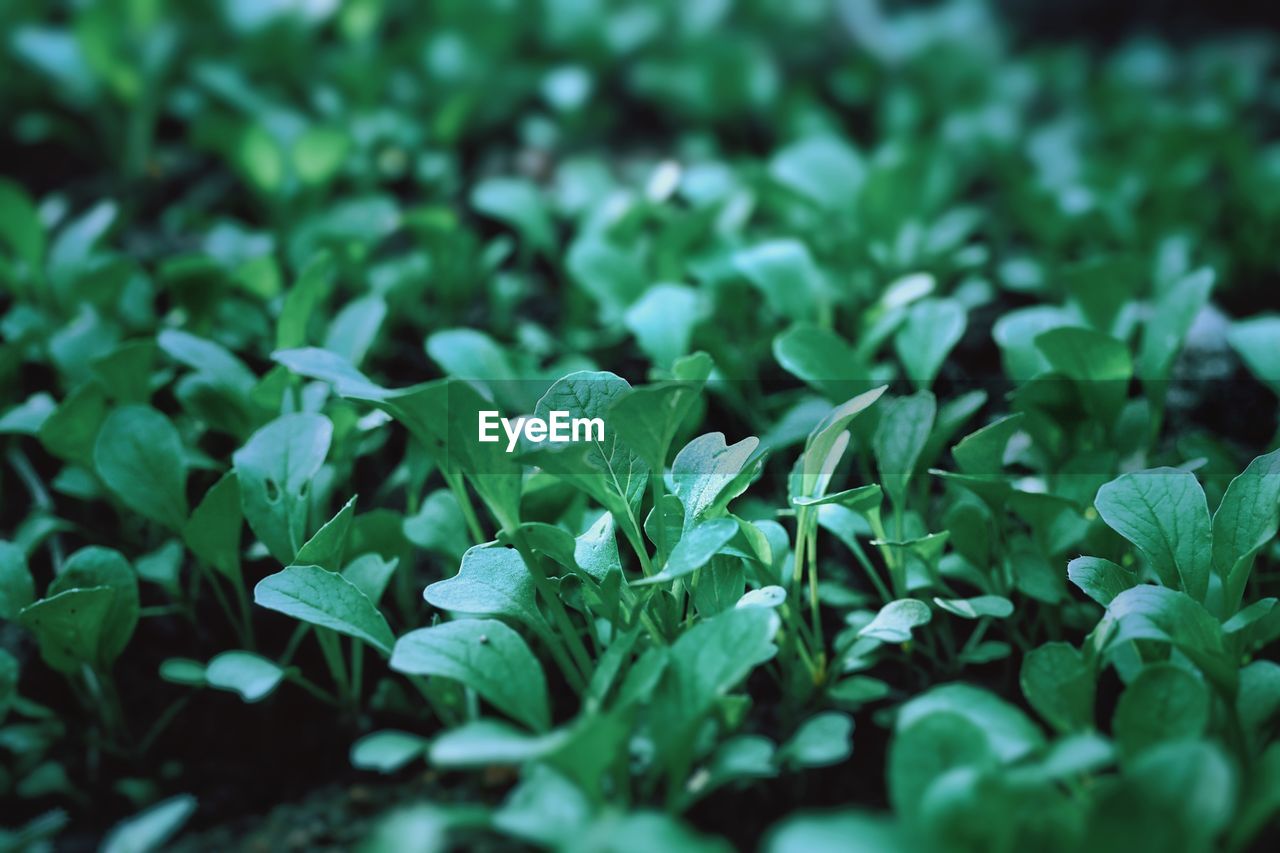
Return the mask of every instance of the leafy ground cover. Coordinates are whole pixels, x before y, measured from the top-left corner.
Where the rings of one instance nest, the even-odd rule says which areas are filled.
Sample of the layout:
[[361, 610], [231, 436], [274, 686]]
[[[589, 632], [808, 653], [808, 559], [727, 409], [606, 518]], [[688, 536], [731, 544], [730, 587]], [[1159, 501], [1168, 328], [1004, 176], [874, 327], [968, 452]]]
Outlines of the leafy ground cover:
[[[0, 619], [0, 849], [180, 849], [973, 850], [1243, 850], [1274, 845], [1280, 800], [1280, 576], [1280, 318], [1275, 297], [1280, 198], [1276, 38], [1254, 33], [1092, 43], [1035, 39], [983, 3], [765, 2], [159, 2], [14, 3], [0, 7], [4, 175], [0, 183]], [[481, 412], [545, 417], [555, 410], [604, 422], [603, 437], [566, 443], [477, 441]]]

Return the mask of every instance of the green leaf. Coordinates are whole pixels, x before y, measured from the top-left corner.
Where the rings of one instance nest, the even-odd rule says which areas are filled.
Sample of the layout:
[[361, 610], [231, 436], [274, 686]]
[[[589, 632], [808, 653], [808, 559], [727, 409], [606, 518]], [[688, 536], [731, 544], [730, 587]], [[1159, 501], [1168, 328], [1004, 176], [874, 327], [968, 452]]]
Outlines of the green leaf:
[[927, 714], [912, 716], [905, 720], [900, 715], [889, 747], [886, 771], [890, 800], [896, 813], [906, 821], [913, 820], [920, 813], [924, 795], [934, 780], [958, 768], [987, 768], [996, 764], [996, 757], [982, 729], [963, 714], [951, 710], [937, 709]]
[[1256, 378], [1280, 396], [1280, 351], [1275, 342], [1280, 339], [1280, 315], [1270, 314], [1251, 317], [1233, 323], [1228, 333], [1228, 341]]
[[639, 245], [623, 248], [593, 232], [582, 232], [572, 243], [566, 256], [566, 265], [573, 282], [600, 305], [601, 318], [609, 323], [621, 320], [626, 309], [643, 295], [648, 283], [644, 273], [644, 253]]
[[318, 185], [326, 183], [336, 175], [343, 163], [350, 145], [350, 139], [344, 131], [336, 128], [313, 125], [305, 129], [293, 142], [291, 152], [294, 169], [300, 180], [307, 184]]
[[493, 814], [493, 825], [504, 833], [554, 849], [564, 849], [580, 836], [593, 812], [593, 805], [581, 788], [563, 775], [545, 764], [537, 764], [526, 769], [518, 786], [509, 794], [499, 810]]
[[201, 687], [206, 685], [205, 670], [205, 663], [191, 659], [190, 658], [168, 658], [161, 662], [158, 672], [159, 677], [166, 682], [183, 685]]
[[563, 728], [544, 733], [533, 734], [496, 720], [480, 719], [449, 730], [435, 738], [429, 749], [430, 762], [434, 767], [463, 769], [497, 765], [517, 765], [546, 757], [567, 740], [567, 733]]
[[399, 558], [385, 559], [377, 553], [365, 553], [355, 559], [341, 571], [342, 576], [352, 583], [376, 605], [381, 599], [391, 578], [399, 564]]
[[866, 173], [866, 167], [860, 154], [842, 138], [834, 135], [819, 135], [798, 141], [777, 152], [769, 161], [769, 174], [774, 180], [820, 207], [835, 211], [850, 211], [855, 207]]
[[734, 267], [764, 295], [766, 303], [775, 314], [796, 321], [810, 320], [814, 317], [819, 303], [825, 300], [826, 283], [806, 244], [794, 239], [777, 239], [739, 251], [733, 257]]
[[241, 583], [240, 556], [241, 529], [243, 520], [239, 484], [234, 471], [229, 471], [214, 484], [193, 511], [183, 530], [184, 540], [193, 553], [235, 584]]
[[909, 701], [901, 707], [895, 724], [897, 732], [907, 728], [917, 721], [938, 713], [953, 713], [961, 716], [976, 726], [992, 752], [1005, 762], [1015, 761], [1041, 748], [1044, 744], [1044, 737], [1041, 731], [1020, 709], [990, 692], [969, 684], [955, 682], [932, 688]]
[[1148, 640], [1172, 645], [1193, 661], [1218, 688], [1229, 695], [1235, 694], [1237, 679], [1237, 668], [1226, 652], [1221, 625], [1203, 606], [1184, 593], [1159, 586], [1144, 584], [1122, 591], [1110, 602], [1105, 615], [1091, 635], [1095, 652], [1108, 655], [1123, 644], [1136, 640]]
[[330, 324], [325, 337], [324, 347], [341, 355], [355, 366], [361, 364], [376, 341], [388, 311], [387, 303], [382, 296], [371, 294], [349, 302], [339, 311]]
[[115, 224], [119, 211], [117, 204], [110, 200], [102, 200], [63, 226], [49, 249], [46, 262], [49, 277], [58, 290], [66, 292], [77, 275], [84, 272], [97, 246]]
[[636, 510], [648, 481], [649, 469], [640, 454], [626, 444], [611, 426], [609, 415], [612, 405], [632, 388], [627, 382], [611, 373], [579, 371], [557, 380], [536, 404], [535, 415], [548, 420], [551, 411], [563, 411], [575, 418], [601, 418], [605, 421], [604, 441], [582, 441], [525, 454], [524, 458], [591, 495], [619, 520], [626, 518]]
[[300, 548], [293, 562], [302, 565], [317, 565], [330, 571], [338, 571], [343, 565], [345, 551], [355, 512], [356, 497], [354, 496]]
[[471, 543], [467, 534], [465, 518], [455, 496], [448, 489], [440, 489], [427, 496], [422, 502], [417, 514], [404, 519], [403, 532], [406, 538], [417, 547], [442, 554], [458, 562]]
[[272, 354], [273, 360], [299, 375], [325, 382], [333, 386], [336, 393], [344, 398], [376, 404], [382, 404], [401, 393], [378, 385], [358, 370], [350, 361], [340, 354], [329, 350], [313, 347], [303, 347], [294, 349], [279, 350]]
[[1128, 347], [1109, 335], [1083, 328], [1063, 327], [1043, 332], [1035, 338], [1035, 344], [1054, 370], [1075, 383], [1087, 412], [1100, 420], [1108, 429], [1114, 423], [1127, 395], [1127, 388], [1133, 369]]
[[157, 345], [149, 340], [134, 340], [125, 342], [106, 355], [99, 357], [92, 362], [92, 369], [95, 377], [108, 395], [120, 403], [147, 404], [152, 392], [151, 381]]
[[185, 409], [206, 423], [209, 428], [224, 431], [241, 439], [262, 421], [263, 410], [253, 397], [258, 381], [254, 374], [241, 360], [220, 344], [179, 330], [167, 329], [158, 333], [157, 344], [173, 359], [195, 371], [179, 379], [175, 393]]
[[1144, 667], [1121, 695], [1112, 720], [1113, 734], [1127, 756], [1133, 756], [1163, 741], [1195, 738], [1202, 734], [1208, 725], [1210, 712], [1210, 694], [1204, 682], [1193, 672], [1173, 664], [1153, 664]]
[[178, 540], [171, 539], [149, 553], [140, 556], [135, 560], [134, 567], [138, 577], [162, 587], [171, 596], [177, 597], [180, 593], [180, 576], [185, 554], [182, 544]]
[[220, 653], [209, 661], [204, 671], [205, 681], [209, 686], [237, 693], [245, 703], [254, 703], [262, 700], [272, 693], [283, 679], [285, 673], [276, 663], [252, 652], [235, 650]]
[[233, 149], [234, 161], [248, 182], [259, 192], [268, 197], [279, 193], [285, 180], [285, 159], [279, 143], [270, 131], [260, 123], [245, 125]]
[[391, 669], [408, 674], [438, 676], [459, 681], [502, 712], [537, 731], [544, 731], [551, 725], [546, 681], [540, 664], [519, 634], [502, 622], [490, 619], [462, 619], [410, 632], [397, 640], [390, 662]]
[[308, 490], [312, 479], [320, 469], [328, 452], [333, 431], [332, 423], [323, 414], [285, 414], [260, 429], [233, 456], [239, 486], [243, 513], [251, 528], [278, 562], [288, 564], [292, 561], [306, 538], [309, 505]]
[[763, 850], [767, 853], [834, 853], [854, 849], [862, 853], [904, 853], [912, 849], [904, 835], [892, 819], [881, 814], [848, 810], [807, 812], [790, 815], [779, 822], [769, 831]]
[[0, 419], [0, 434], [15, 434], [36, 435], [44, 422], [58, 406], [52, 396], [45, 392], [37, 392], [21, 403], [8, 409]]
[[661, 283], [646, 289], [643, 294], [624, 314], [623, 323], [636, 339], [637, 344], [655, 366], [668, 367], [681, 357], [687, 354], [694, 329], [701, 318], [701, 304], [697, 290], [681, 284]]
[[11, 542], [0, 540], [0, 619], [11, 620], [17, 616], [18, 612], [31, 603], [34, 599], [35, 590], [33, 577], [29, 569], [25, 552], [19, 547]]
[[361, 590], [341, 575], [316, 566], [290, 566], [263, 579], [254, 588], [255, 603], [313, 625], [330, 629], [364, 641], [385, 654], [390, 656], [395, 639], [385, 619], [377, 608]]
[[428, 336], [425, 342], [426, 351], [445, 373], [457, 379], [478, 381], [495, 385], [501, 390], [501, 383], [516, 382], [519, 378], [512, 366], [509, 356], [488, 334], [469, 328], [441, 329]]
[[1089, 323], [1099, 330], [1110, 333], [1114, 331], [1117, 319], [1126, 304], [1132, 300], [1146, 275], [1146, 270], [1141, 259], [1129, 254], [1107, 255], [1103, 254], [1070, 265], [1061, 271], [1062, 284]]
[[101, 668], [110, 664], [105, 660], [103, 635], [107, 631], [116, 594], [112, 588], [102, 586], [67, 590], [39, 600], [19, 612], [17, 621], [35, 634], [44, 661], [52, 668], [63, 673], [79, 672], [83, 665]]
[[868, 389], [868, 369], [855, 349], [834, 331], [809, 323], [797, 323], [774, 338], [772, 350], [775, 360], [787, 371], [805, 382], [831, 400], [844, 400]]
[[6, 650], [0, 648], [0, 723], [3, 723], [17, 695], [17, 686], [20, 675], [20, 666], [16, 658]]
[[137, 576], [129, 561], [118, 551], [100, 546], [90, 546], [78, 550], [67, 559], [60, 572], [49, 585], [46, 596], [54, 596], [66, 590], [105, 587], [113, 593], [98, 634], [97, 662], [105, 669], [122, 653], [132, 636], [139, 620], [139, 594]]
[[1013, 310], [1000, 317], [992, 326], [992, 336], [1000, 347], [1005, 374], [1011, 379], [1018, 382], [1024, 382], [1051, 369], [1049, 362], [1037, 347], [1035, 341], [1040, 334], [1054, 328], [1080, 325], [1080, 321], [1075, 312], [1061, 306], [1039, 304]]
[[1002, 596], [990, 595], [983, 595], [967, 599], [944, 599], [935, 597], [933, 601], [938, 607], [962, 618], [973, 619], [988, 617], [1001, 619], [1006, 618], [1012, 614], [1014, 609], [1012, 602]]
[[1135, 573], [1103, 558], [1091, 557], [1077, 557], [1068, 563], [1068, 576], [1071, 581], [1093, 600], [1105, 607], [1120, 593], [1137, 585], [1139, 581]]
[[1269, 725], [1280, 716], [1280, 664], [1266, 660], [1254, 660], [1240, 670], [1240, 688], [1235, 707], [1241, 723], [1247, 733], [1259, 744], [1266, 739]]
[[887, 643], [905, 643], [911, 639], [912, 629], [928, 623], [931, 619], [932, 614], [926, 603], [915, 599], [899, 599], [884, 605], [872, 620], [857, 632], [859, 637], [868, 637]]
[[101, 853], [146, 853], [163, 848], [181, 828], [195, 811], [197, 804], [196, 798], [188, 794], [182, 794], [169, 798], [118, 824], [109, 832], [103, 842]]
[[545, 622], [536, 605], [534, 582], [519, 553], [514, 549], [489, 544], [471, 547], [465, 554], [455, 577], [429, 584], [424, 591], [424, 599], [434, 607], [459, 614], [511, 618], [538, 630], [545, 630]]
[[95, 468], [105, 484], [129, 507], [148, 518], [180, 532], [187, 519], [188, 506], [186, 496], [186, 459], [181, 439], [177, 431], [165, 416], [147, 406], [128, 405], [117, 409], [109, 415], [98, 433], [93, 453]]
[[1004, 469], [1004, 454], [1012, 437], [1022, 425], [1024, 416], [1021, 412], [997, 420], [969, 434], [951, 449], [958, 466], [965, 474], [981, 476], [998, 474]]
[[791, 491], [791, 497], [820, 497], [824, 495], [834, 469], [843, 454], [848, 441], [846, 430], [855, 417], [876, 402], [888, 387], [882, 386], [852, 398], [834, 409], [815, 426], [808, 438]]
[[716, 432], [699, 436], [688, 443], [676, 456], [672, 464], [671, 476], [674, 494], [679, 498], [684, 509], [685, 527], [689, 526], [705, 516], [712, 515], [727, 506], [728, 502], [745, 490], [748, 483], [743, 479], [752, 477], [758, 470], [762, 460], [754, 455], [760, 443], [756, 437], [749, 437], [732, 445], [726, 445], [724, 434]]
[[708, 357], [701, 353], [683, 360], [688, 380], [666, 382], [632, 389], [623, 393], [614, 400], [609, 409], [609, 420], [621, 441], [634, 450], [655, 473], [665, 470], [667, 456], [677, 431], [696, 402], [713, 365]]
[[1159, 468], [1124, 475], [1106, 484], [1098, 491], [1094, 506], [1103, 520], [1142, 551], [1165, 587], [1182, 590], [1198, 601], [1204, 601], [1207, 592], [1211, 560], [1212, 531], [1205, 495], [1194, 474], [1181, 469]]
[[556, 243], [553, 223], [538, 188], [530, 181], [518, 178], [494, 177], [482, 181], [473, 188], [470, 197], [471, 205], [481, 213], [510, 226], [518, 232], [523, 242], [535, 251], [548, 252], [554, 250]]
[[967, 324], [965, 307], [955, 300], [930, 298], [915, 303], [908, 311], [906, 321], [894, 336], [894, 347], [908, 378], [921, 390], [931, 386], [948, 355], [964, 335]]
[[778, 757], [794, 767], [822, 767], [840, 763], [848, 759], [853, 750], [852, 738], [854, 727], [854, 720], [846, 714], [838, 712], [824, 712], [811, 717], [801, 724], [795, 733], [778, 751]]
[[1215, 281], [1215, 274], [1212, 269], [1204, 268], [1185, 276], [1159, 297], [1154, 310], [1145, 325], [1135, 371], [1144, 382], [1161, 383], [1169, 378], [1174, 361], [1196, 317], [1207, 303]]
[[1029, 704], [1055, 729], [1063, 733], [1084, 730], [1093, 726], [1096, 677], [1078, 649], [1065, 642], [1050, 642], [1031, 650], [1023, 660], [1020, 675], [1020, 687]]
[[45, 232], [34, 204], [22, 187], [7, 179], [0, 179], [0, 239], [33, 271], [39, 268], [43, 260], [45, 245]]
[[321, 253], [312, 258], [302, 270], [297, 281], [286, 294], [277, 325], [276, 348], [281, 350], [304, 346], [309, 340], [308, 331], [313, 314], [328, 296], [333, 286], [333, 280], [336, 266], [333, 257], [327, 253]]
[[[786, 601], [786, 592], [784, 588], [775, 585], [771, 585], [747, 591], [741, 595], [733, 605], [737, 607], [762, 607], [771, 609], [781, 607]], [[733, 576], [741, 578], [741, 566], [730, 564]]]
[[891, 689], [888, 684], [878, 679], [865, 676], [852, 676], [833, 684], [829, 689], [827, 695], [835, 705], [847, 710], [856, 710], [867, 703], [888, 697]]
[[758, 607], [733, 608], [698, 623], [682, 634], [670, 647], [668, 664], [653, 696], [651, 711], [654, 729], [668, 732], [657, 746], [667, 760], [687, 761], [687, 750], [703, 716], [710, 712], [716, 701], [745, 678], [757, 666], [773, 658], [777, 651], [773, 639], [780, 621], [774, 609]]
[[228, 393], [232, 398], [247, 398], [257, 383], [255, 375], [241, 360], [220, 344], [177, 329], [165, 329], [159, 333], [156, 340], [159, 347], [173, 359], [207, 377], [213, 386]]
[[424, 758], [429, 743], [426, 739], [418, 735], [398, 730], [386, 729], [369, 733], [362, 737], [352, 745], [350, 753], [351, 764], [358, 770], [372, 770], [386, 774], [394, 773], [418, 758]]
[[896, 507], [905, 510], [909, 485], [932, 429], [937, 410], [934, 396], [929, 391], [922, 391], [912, 396], [893, 399], [881, 406], [879, 419], [872, 442], [873, 450], [879, 468], [881, 484]]
[[453, 380], [443, 380], [398, 390], [387, 389], [375, 384], [339, 355], [322, 349], [303, 348], [273, 354], [274, 359], [296, 373], [331, 383], [340, 396], [376, 406], [403, 424], [437, 462], [454, 474], [466, 474], [501, 526], [513, 528], [518, 526], [522, 485], [521, 467], [514, 454], [507, 454], [501, 442], [477, 442], [478, 412], [495, 408], [470, 383]]
[[879, 485], [873, 484], [854, 488], [816, 498], [792, 498], [791, 503], [796, 507], [838, 505], [865, 516], [880, 509], [883, 497], [883, 493]]
[[701, 521], [686, 529], [658, 574], [633, 582], [633, 586], [662, 583], [691, 574], [705, 565], [737, 535], [739, 528], [737, 521], [730, 518], [722, 518]]
[[1228, 825], [1235, 813], [1239, 780], [1234, 766], [1217, 745], [1203, 740], [1183, 740], [1154, 746], [1129, 763], [1117, 784], [1099, 791], [1088, 843], [1115, 849], [1211, 850], [1218, 846], [1213, 841]]
[[44, 419], [37, 432], [42, 445], [51, 453], [67, 461], [90, 469], [94, 467], [94, 454], [95, 444], [99, 431], [107, 416], [106, 396], [96, 384], [88, 383], [76, 389]]
[[1224, 581], [1227, 613], [1234, 612], [1240, 601], [1256, 554], [1275, 537], [1280, 524], [1280, 449], [1254, 459], [1242, 473], [1231, 481], [1212, 519], [1212, 561], [1214, 569]]

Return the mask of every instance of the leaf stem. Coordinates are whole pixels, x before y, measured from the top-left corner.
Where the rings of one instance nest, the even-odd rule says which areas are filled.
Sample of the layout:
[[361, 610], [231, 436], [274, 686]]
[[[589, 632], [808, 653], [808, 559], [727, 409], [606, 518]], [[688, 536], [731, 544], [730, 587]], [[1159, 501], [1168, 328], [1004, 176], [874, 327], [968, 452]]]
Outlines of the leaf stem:
[[340, 704], [337, 698], [331, 693], [318, 686], [295, 669], [286, 672], [285, 678], [303, 689], [310, 694], [324, 703], [335, 707]]
[[808, 554], [809, 599], [810, 613], [816, 655], [820, 673], [825, 672], [826, 656], [825, 643], [823, 639], [817, 585], [816, 530], [806, 537]]
[[[506, 529], [507, 536], [520, 554], [534, 582], [536, 589], [545, 602], [555, 625], [563, 635], [572, 664], [565, 671], [578, 694], [585, 689], [586, 681], [593, 668], [590, 657], [577, 631], [569, 617], [556, 591], [552, 588], [544, 566], [538, 558], [536, 553], [529, 547], [521, 530], [517, 527]], [[553, 632], [547, 632], [557, 643], [560, 638], [555, 638]]]
[[[6, 457], [30, 495], [34, 506], [45, 513], [53, 514], [54, 509], [53, 500], [37, 473], [26, 456], [18, 446], [12, 445], [6, 450]], [[64, 557], [61, 535], [55, 531], [47, 540], [55, 575], [61, 573]]]
[[327, 628], [316, 627], [315, 634], [331, 674], [338, 689], [339, 696], [348, 692], [348, 680], [346, 666], [336, 634]]
[[488, 541], [472, 503], [464, 482], [460, 475], [441, 468], [441, 472], [449, 489], [453, 493], [462, 513], [472, 540], [473, 545]]
[[884, 604], [893, 600], [893, 596], [880, 578], [864, 549], [854, 536], [850, 538], [851, 549], [855, 557], [866, 573]]
[[362, 696], [362, 679], [364, 652], [363, 642], [353, 637], [350, 640], [350, 650], [351, 660], [350, 697], [353, 708], [359, 708]]
[[664, 495], [664, 490], [661, 472], [651, 472], [650, 477], [654, 517], [656, 521], [656, 560], [660, 565], [664, 563], [667, 555], [666, 534], [666, 522], [662, 499]]

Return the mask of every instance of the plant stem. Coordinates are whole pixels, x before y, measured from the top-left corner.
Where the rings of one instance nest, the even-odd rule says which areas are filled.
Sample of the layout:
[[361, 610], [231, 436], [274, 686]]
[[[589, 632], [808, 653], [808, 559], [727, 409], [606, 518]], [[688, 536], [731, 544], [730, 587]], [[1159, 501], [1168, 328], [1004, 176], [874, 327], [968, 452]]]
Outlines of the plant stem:
[[448, 487], [453, 494], [463, 514], [473, 545], [488, 541], [473, 506], [463, 480], [460, 475], [440, 469]]
[[297, 670], [289, 670], [284, 678], [300, 687], [313, 696], [326, 704], [337, 707], [340, 703], [335, 696], [300, 674]]
[[628, 506], [627, 514], [621, 521], [624, 535], [641, 564], [642, 573], [646, 578], [654, 573], [652, 564], [643, 543], [643, 537], [642, 532], [633, 512]]
[[887, 603], [893, 599], [892, 595], [879, 576], [865, 551], [855, 537], [850, 539], [850, 543], [855, 557], [866, 573], [875, 588], [883, 603]]
[[255, 650], [255, 641], [252, 616], [252, 612], [243, 583], [236, 583], [234, 587], [243, 626], [243, 640], [248, 650]]
[[351, 671], [351, 687], [350, 696], [353, 708], [359, 708], [362, 696], [362, 676], [364, 652], [363, 642], [353, 637], [350, 639]]
[[345, 663], [337, 637], [330, 629], [317, 627], [314, 632], [336, 686], [339, 696], [348, 692], [348, 681]]
[[137, 750], [139, 754], [147, 753], [159, 737], [191, 700], [195, 696], [195, 692], [189, 692], [179, 698], [169, 705], [155, 721], [139, 745]]
[[278, 662], [281, 667], [287, 666], [296, 652], [301, 642], [310, 630], [310, 626], [305, 623], [299, 623], [287, 643], [285, 649]]
[[825, 670], [826, 654], [821, 623], [817, 584], [816, 530], [807, 537], [810, 616], [817, 660], [820, 670]]
[[[52, 514], [54, 506], [51, 496], [26, 456], [18, 446], [12, 445], [6, 450], [6, 457], [18, 475], [31, 497], [33, 505], [43, 512]], [[47, 540], [55, 575], [61, 573], [64, 557], [61, 535], [55, 531]]]
[[551, 585], [543, 565], [533, 550], [529, 547], [519, 527], [505, 531], [521, 555], [539, 593], [551, 614], [553, 622], [563, 635], [573, 665], [570, 669], [576, 677], [571, 679], [579, 693], [585, 688], [586, 681], [593, 668], [590, 657], [558, 595]]
[[804, 561], [806, 553], [804, 540], [808, 529], [808, 507], [799, 507], [796, 514], [796, 536], [794, 546], [793, 571], [788, 586], [793, 587], [798, 586], [803, 576]]
[[650, 474], [653, 505], [653, 512], [656, 519], [656, 562], [664, 565], [667, 554], [665, 515], [662, 504], [664, 493], [661, 472]]

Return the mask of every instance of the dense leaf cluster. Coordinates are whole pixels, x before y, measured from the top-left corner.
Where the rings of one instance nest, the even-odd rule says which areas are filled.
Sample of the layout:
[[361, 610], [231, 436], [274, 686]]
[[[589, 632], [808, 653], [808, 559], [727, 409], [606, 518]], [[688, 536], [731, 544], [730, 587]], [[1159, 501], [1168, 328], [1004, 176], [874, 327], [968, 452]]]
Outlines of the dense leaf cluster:
[[[1276, 39], [1251, 35], [1176, 46], [1146, 37], [1108, 48], [1019, 44], [984, 3], [963, 0], [886, 13], [875, 0], [305, 2], [108, 0], [60, 5], [16, 0], [1, 7], [0, 352], [0, 781], [6, 850], [106, 832], [108, 850], [148, 850], [232, 815], [204, 804], [278, 759], [307, 728], [351, 766], [337, 777], [408, 779], [427, 764], [443, 782], [368, 827], [370, 850], [437, 849], [450, 843], [593, 850], [1181, 850], [1242, 849], [1263, 841], [1280, 808], [1280, 610], [1279, 316], [1271, 304], [1280, 213]], [[605, 440], [507, 447], [476, 441], [479, 411], [515, 416], [563, 411], [606, 421]], [[268, 746], [239, 757], [236, 777], [201, 772], [201, 728], [241, 703], [262, 716]], [[291, 727], [266, 723], [281, 702], [306, 711]]]

